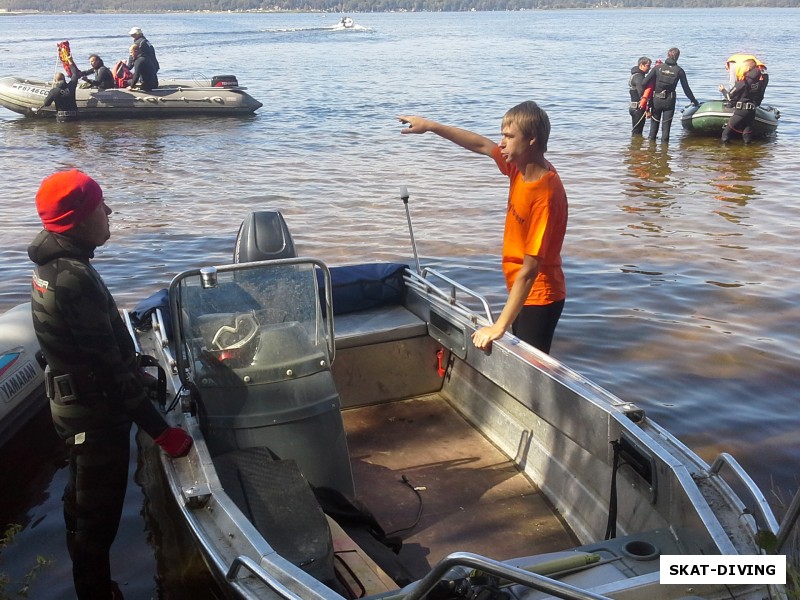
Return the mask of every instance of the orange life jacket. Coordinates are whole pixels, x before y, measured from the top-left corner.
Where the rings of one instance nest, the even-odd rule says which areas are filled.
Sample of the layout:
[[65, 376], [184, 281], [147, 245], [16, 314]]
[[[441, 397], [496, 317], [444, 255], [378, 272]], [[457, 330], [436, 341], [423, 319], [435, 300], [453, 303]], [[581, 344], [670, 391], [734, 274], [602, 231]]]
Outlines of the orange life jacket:
[[[656, 82], [656, 78], [654, 76], [643, 91], [642, 97], [640, 101], [639, 106], [640, 110], [644, 110], [647, 108], [650, 98], [653, 94], [655, 87]], [[660, 60], [656, 60], [655, 67], [659, 66], [663, 62]]]

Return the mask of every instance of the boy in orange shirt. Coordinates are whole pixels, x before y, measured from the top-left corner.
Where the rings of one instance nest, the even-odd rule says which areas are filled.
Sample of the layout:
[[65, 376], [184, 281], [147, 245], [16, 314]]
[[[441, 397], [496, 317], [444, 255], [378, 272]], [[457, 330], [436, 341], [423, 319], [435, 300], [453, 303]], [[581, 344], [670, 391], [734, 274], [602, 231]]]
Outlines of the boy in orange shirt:
[[547, 114], [534, 101], [526, 101], [510, 109], [504, 116], [501, 127], [501, 140], [499, 144], [479, 134], [417, 116], [398, 116], [401, 122], [408, 125], [403, 134], [432, 132], [473, 152], [491, 157], [510, 181], [503, 245], [502, 267], [509, 292], [508, 300], [494, 324], [478, 330], [471, 336], [476, 347], [486, 349], [510, 327], [517, 337], [544, 352], [549, 353], [554, 332], [564, 306], [566, 291], [560, 255], [567, 224], [567, 197], [562, 183], [555, 169], [544, 157], [550, 133], [550, 123]]

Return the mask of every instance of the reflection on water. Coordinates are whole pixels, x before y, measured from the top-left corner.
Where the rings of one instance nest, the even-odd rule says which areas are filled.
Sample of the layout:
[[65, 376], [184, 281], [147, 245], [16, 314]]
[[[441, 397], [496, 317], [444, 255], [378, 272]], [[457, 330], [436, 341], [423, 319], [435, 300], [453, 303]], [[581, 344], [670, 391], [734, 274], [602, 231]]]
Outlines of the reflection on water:
[[708, 173], [708, 187], [703, 190], [721, 204], [712, 212], [734, 224], [744, 224], [748, 214], [744, 209], [750, 201], [764, 198], [764, 189], [771, 171], [764, 167], [772, 162], [774, 147], [774, 140], [759, 140], [748, 145], [732, 143], [724, 144], [715, 138], [693, 138], [687, 137], [682, 140], [682, 147], [691, 152], [698, 163], [703, 165]]
[[643, 229], [650, 233], [657, 233], [661, 231], [662, 224], [653, 220], [654, 217], [665, 215], [675, 203], [675, 191], [673, 187], [670, 146], [659, 144], [642, 136], [632, 136], [627, 152], [623, 156], [623, 162], [626, 167], [628, 176], [624, 179], [623, 190], [629, 201], [619, 206], [622, 210], [638, 215], [637, 221], [630, 224], [631, 229]]

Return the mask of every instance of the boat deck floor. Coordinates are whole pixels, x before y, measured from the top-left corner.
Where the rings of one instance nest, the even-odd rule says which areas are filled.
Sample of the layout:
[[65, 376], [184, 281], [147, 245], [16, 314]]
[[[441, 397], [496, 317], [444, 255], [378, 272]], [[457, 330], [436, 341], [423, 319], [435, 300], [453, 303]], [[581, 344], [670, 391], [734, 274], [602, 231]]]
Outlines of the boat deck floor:
[[568, 549], [577, 545], [577, 541], [539, 489], [502, 453], [466, 420], [441, 395], [427, 395], [418, 398], [344, 410], [343, 415], [354, 475], [357, 498], [370, 510], [387, 533], [398, 532], [404, 541], [399, 557], [414, 576], [422, 577], [443, 557], [454, 551], [472, 552], [500, 560]]

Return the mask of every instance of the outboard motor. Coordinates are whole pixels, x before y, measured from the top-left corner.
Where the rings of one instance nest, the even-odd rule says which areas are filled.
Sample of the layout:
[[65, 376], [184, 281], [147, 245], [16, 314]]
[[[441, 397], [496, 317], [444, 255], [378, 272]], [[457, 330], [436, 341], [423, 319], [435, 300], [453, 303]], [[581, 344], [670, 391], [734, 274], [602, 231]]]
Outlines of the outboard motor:
[[233, 260], [234, 263], [239, 263], [288, 258], [293, 258], [297, 256], [293, 240], [287, 225], [281, 213], [276, 210], [252, 211], [245, 219], [240, 226], [236, 241]]

